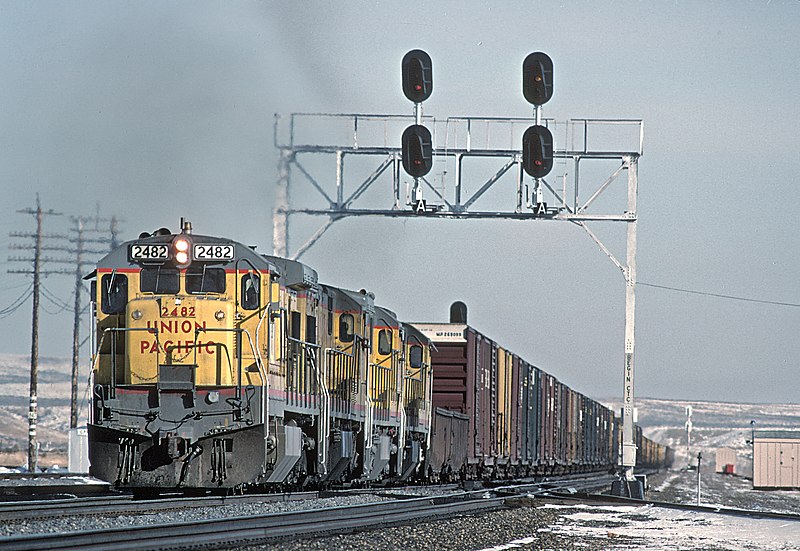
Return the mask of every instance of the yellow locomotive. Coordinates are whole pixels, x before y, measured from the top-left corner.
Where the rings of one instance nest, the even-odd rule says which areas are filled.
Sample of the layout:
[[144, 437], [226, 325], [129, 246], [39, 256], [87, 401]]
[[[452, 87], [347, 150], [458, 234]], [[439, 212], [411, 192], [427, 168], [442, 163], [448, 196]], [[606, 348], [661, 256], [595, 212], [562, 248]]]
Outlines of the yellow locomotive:
[[432, 386], [429, 341], [418, 331], [399, 322], [394, 313], [375, 305], [372, 293], [349, 291], [318, 283], [317, 272], [298, 262], [259, 254], [251, 248], [230, 240], [193, 234], [189, 223], [182, 222], [180, 234], [163, 229], [126, 243], [101, 260], [92, 276], [97, 343], [93, 371], [93, 397], [89, 425], [91, 474], [130, 488], [239, 488], [248, 485], [321, 485], [343, 481], [402, 480], [421, 476], [429, 441]]

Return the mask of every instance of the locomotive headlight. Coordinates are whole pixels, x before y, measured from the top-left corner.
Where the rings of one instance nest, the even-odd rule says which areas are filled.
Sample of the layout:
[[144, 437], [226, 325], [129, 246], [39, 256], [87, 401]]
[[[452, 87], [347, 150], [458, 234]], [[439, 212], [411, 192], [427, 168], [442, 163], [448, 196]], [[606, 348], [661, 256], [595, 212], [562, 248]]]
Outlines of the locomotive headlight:
[[220, 310], [216, 312], [215, 313], [215, 318], [220, 321], [224, 319], [225, 318], [225, 314], [224, 311]]
[[211, 404], [213, 404], [219, 402], [219, 400], [220, 396], [218, 391], [209, 391], [208, 395], [207, 396], [207, 401]]
[[180, 235], [174, 239], [172, 243], [173, 259], [176, 267], [181, 270], [188, 268], [188, 267], [191, 262], [190, 252], [192, 243], [190, 238]]
[[188, 252], [189, 248], [189, 244], [188, 240], [184, 239], [178, 239], [174, 242], [174, 246], [176, 250], [176, 251], [183, 252]]
[[132, 318], [135, 320], [139, 320], [143, 317], [143, 313], [139, 310], [134, 310], [131, 314]]

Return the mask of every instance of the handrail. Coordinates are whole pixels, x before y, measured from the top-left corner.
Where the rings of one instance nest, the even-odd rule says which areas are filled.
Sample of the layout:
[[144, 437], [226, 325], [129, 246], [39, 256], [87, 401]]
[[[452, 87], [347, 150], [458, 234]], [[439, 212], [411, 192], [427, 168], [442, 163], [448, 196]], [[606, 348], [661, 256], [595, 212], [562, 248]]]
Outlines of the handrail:
[[[96, 362], [101, 355], [100, 351], [107, 332], [115, 333], [120, 332], [145, 331], [154, 334], [156, 338], [156, 348], [157, 352], [156, 361], [156, 365], [158, 365], [158, 354], [161, 348], [158, 338], [158, 332], [156, 328], [142, 327], [137, 328], [117, 327], [104, 328], [98, 348], [96, 358]], [[117, 368], [116, 363], [117, 353], [116, 338], [111, 340], [111, 370], [110, 395], [111, 399], [116, 397], [116, 376]]]
[[[414, 115], [338, 113], [309, 112], [305, 113], [292, 113], [288, 118], [288, 123], [282, 124], [280, 115], [275, 115], [273, 134], [274, 143], [277, 148], [329, 147], [344, 150], [383, 150], [387, 148], [400, 149], [399, 132], [387, 132], [387, 128], [400, 129], [405, 125], [416, 122]], [[504, 149], [519, 151], [518, 139], [524, 129], [534, 123], [533, 119], [525, 117], [489, 117], [455, 116], [444, 118], [423, 116], [424, 124], [433, 130], [435, 142], [438, 134], [444, 135], [443, 143], [434, 144], [434, 149], [443, 151], [456, 150], [472, 153], [497, 149], [489, 143], [502, 139]], [[628, 153], [643, 154], [643, 119], [579, 118], [562, 120], [542, 119], [542, 124], [553, 130], [566, 128], [565, 141], [575, 140], [578, 134], [582, 134], [583, 147], [576, 149], [574, 153], [588, 153], [588, 134], [590, 126], [638, 126], [638, 137], [632, 137]], [[320, 145], [318, 132], [314, 133], [314, 140], [307, 144], [301, 135], [304, 121], [318, 122], [325, 118], [338, 129], [346, 130], [347, 139], [332, 140], [327, 146]], [[383, 128], [383, 138], [379, 137], [381, 124]], [[288, 133], [281, 130], [288, 124]], [[501, 125], [509, 126], [507, 132]], [[506, 134], [510, 140], [506, 144]], [[318, 129], [318, 123], [313, 128]]]
[[238, 338], [236, 340], [236, 346], [235, 353], [237, 360], [237, 374], [236, 397], [237, 401], [241, 400], [242, 378], [242, 341], [241, 334], [246, 333], [250, 341], [250, 337], [246, 330], [241, 328], [213, 328], [195, 327], [195, 336], [199, 335], [200, 332], [233, 332], [238, 334]]

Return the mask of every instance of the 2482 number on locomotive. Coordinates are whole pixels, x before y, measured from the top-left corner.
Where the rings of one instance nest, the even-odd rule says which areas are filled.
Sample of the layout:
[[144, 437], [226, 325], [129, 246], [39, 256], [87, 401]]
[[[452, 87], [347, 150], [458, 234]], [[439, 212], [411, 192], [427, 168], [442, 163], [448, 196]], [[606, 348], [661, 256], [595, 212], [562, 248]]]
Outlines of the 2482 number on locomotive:
[[224, 260], [229, 261], [234, 260], [234, 245], [230, 244], [226, 245], [208, 244], [194, 244], [193, 249], [193, 257], [197, 260]]

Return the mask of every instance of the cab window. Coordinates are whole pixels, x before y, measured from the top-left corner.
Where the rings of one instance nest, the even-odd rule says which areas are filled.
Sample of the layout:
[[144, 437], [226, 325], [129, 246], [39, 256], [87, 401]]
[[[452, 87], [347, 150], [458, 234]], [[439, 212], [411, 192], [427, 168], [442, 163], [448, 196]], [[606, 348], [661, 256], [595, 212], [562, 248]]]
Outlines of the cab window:
[[308, 343], [316, 344], [316, 317], [306, 315], [306, 336], [305, 341]]
[[241, 295], [240, 299], [241, 307], [246, 310], [257, 310], [260, 306], [260, 275], [253, 273], [249, 273], [242, 276], [241, 283]]
[[193, 266], [186, 270], [186, 293], [224, 293], [226, 284], [225, 277], [225, 270], [221, 268], [209, 268], [205, 266], [199, 267]]
[[298, 312], [291, 312], [291, 316], [290, 337], [294, 339], [299, 341], [301, 338], [301, 314]]
[[378, 350], [379, 354], [383, 355], [387, 355], [391, 353], [392, 349], [392, 334], [391, 330], [385, 329], [379, 331], [378, 340]]
[[354, 315], [345, 313], [341, 315], [339, 319], [339, 338], [342, 342], [347, 343], [354, 341]]
[[128, 280], [126, 275], [114, 274], [107, 274], [102, 276], [101, 285], [101, 309], [104, 314], [115, 314], [124, 313], [128, 299]]
[[413, 345], [410, 349], [409, 356], [410, 367], [416, 369], [422, 367], [423, 361], [423, 350], [421, 346], [417, 345]]
[[180, 287], [179, 276], [179, 272], [173, 269], [158, 267], [152, 268], [142, 268], [140, 276], [140, 284], [141, 292], [147, 292], [159, 294], [178, 294]]

